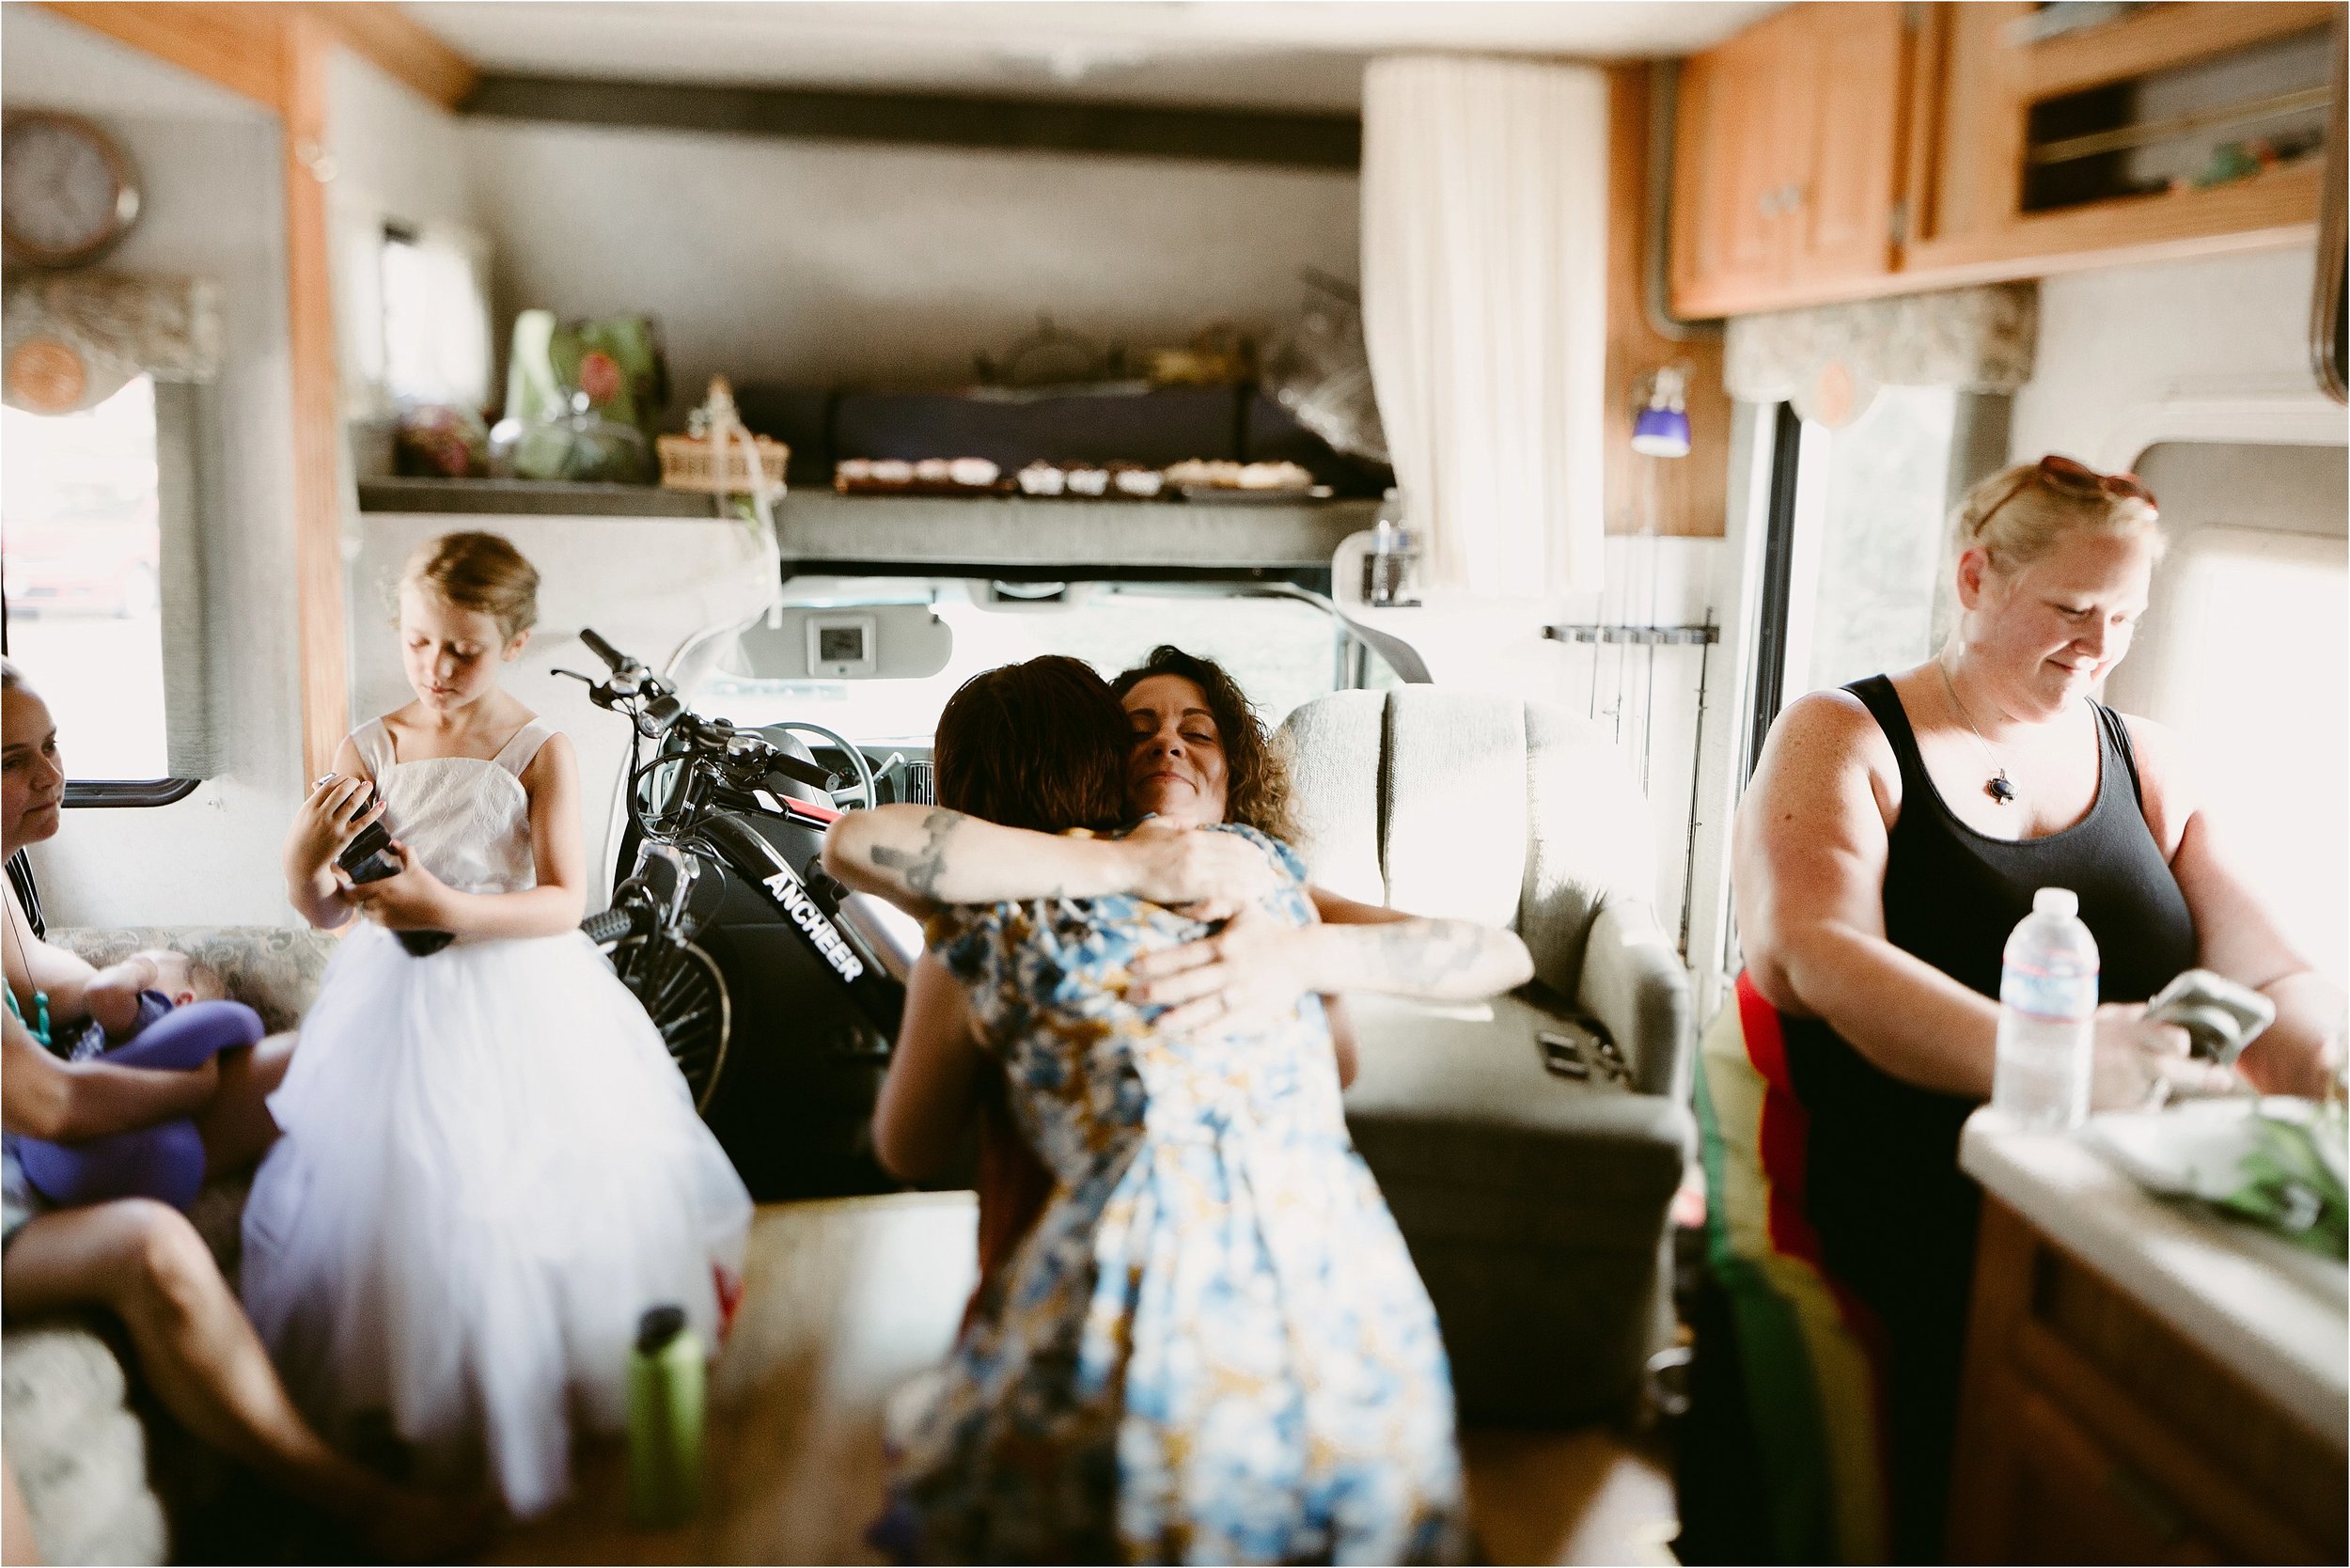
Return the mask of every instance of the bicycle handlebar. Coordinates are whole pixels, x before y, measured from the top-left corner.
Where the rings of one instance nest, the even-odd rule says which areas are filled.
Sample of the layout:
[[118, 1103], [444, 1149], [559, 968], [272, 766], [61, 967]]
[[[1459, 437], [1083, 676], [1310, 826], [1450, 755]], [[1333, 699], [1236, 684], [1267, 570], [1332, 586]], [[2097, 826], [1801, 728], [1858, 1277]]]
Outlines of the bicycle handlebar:
[[608, 669], [617, 675], [636, 662], [621, 653], [591, 628], [582, 628], [579, 634], [581, 641], [604, 663]]

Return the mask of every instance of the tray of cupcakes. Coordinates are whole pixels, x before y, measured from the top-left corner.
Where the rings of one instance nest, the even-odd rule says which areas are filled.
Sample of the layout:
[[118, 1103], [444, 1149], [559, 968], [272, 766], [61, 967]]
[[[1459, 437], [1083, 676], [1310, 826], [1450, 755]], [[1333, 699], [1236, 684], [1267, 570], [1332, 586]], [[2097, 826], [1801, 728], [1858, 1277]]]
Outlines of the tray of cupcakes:
[[1229, 505], [1272, 505], [1327, 498], [1333, 494], [1331, 487], [1316, 483], [1312, 473], [1298, 463], [1284, 461], [1250, 463], [1218, 460], [1192, 460], [1171, 465], [1163, 472], [1167, 486], [1188, 502]]
[[914, 460], [845, 458], [835, 464], [834, 488], [838, 494], [963, 497], [1013, 494], [1015, 488], [996, 463], [982, 457]]

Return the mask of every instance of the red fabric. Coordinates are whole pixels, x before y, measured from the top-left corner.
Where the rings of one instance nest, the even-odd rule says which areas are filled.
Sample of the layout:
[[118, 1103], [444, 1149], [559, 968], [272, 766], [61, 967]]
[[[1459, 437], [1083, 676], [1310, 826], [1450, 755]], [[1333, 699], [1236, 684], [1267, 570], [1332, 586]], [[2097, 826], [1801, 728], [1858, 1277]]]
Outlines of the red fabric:
[[1871, 1402], [1874, 1408], [1879, 1476], [1888, 1474], [1887, 1374], [1890, 1351], [1882, 1320], [1825, 1264], [1818, 1235], [1807, 1213], [1809, 1113], [1795, 1093], [1789, 1072], [1781, 1015], [1753, 984], [1747, 973], [1741, 971], [1735, 988], [1743, 1042], [1749, 1063], [1765, 1085], [1759, 1138], [1759, 1156], [1767, 1186], [1770, 1242], [1775, 1250], [1810, 1263], [1828, 1289], [1847, 1327], [1858, 1340], [1872, 1368]]
[[977, 1171], [979, 1281], [963, 1315], [965, 1326], [990, 1288], [1041, 1216], [1056, 1185], [1052, 1175], [1026, 1144], [1009, 1110], [1000, 1069], [991, 1068], [980, 1097]]

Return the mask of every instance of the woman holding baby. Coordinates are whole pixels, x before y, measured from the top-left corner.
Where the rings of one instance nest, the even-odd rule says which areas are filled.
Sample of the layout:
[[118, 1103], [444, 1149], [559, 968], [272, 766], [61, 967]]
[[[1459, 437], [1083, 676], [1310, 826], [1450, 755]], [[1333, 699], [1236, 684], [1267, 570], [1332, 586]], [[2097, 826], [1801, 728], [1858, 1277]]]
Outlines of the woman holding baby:
[[[283, 1072], [291, 1038], [265, 1042], [252, 1010], [219, 998], [218, 979], [176, 951], [148, 950], [101, 969], [46, 940], [13, 885], [5, 888], [5, 1069], [0, 1075], [0, 1125], [5, 1127], [5, 1235], [0, 1241], [0, 1302], [8, 1317], [77, 1308], [102, 1307], [122, 1320], [146, 1379], [167, 1408], [190, 1431], [357, 1528], [377, 1549], [406, 1557], [446, 1544], [450, 1510], [384, 1481], [329, 1448], [298, 1415], [205, 1242], [168, 1198], [183, 1202], [205, 1173], [247, 1163], [268, 1138], [259, 1098]], [[0, 660], [0, 839], [9, 853], [57, 833], [65, 779], [55, 725], [46, 705], [15, 666]]]

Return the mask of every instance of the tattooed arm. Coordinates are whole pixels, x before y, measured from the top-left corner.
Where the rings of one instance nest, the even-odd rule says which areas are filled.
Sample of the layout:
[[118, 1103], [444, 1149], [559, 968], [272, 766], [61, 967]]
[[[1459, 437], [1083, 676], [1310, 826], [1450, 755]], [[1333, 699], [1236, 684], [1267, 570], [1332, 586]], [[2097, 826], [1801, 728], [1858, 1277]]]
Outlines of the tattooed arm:
[[1234, 834], [1145, 827], [1120, 840], [1073, 838], [1007, 827], [948, 809], [916, 805], [894, 805], [849, 812], [828, 828], [823, 848], [823, 868], [839, 882], [920, 914], [948, 904], [1130, 893], [1166, 904], [1187, 904], [1202, 918], [1219, 917], [1270, 889], [1277, 878], [1263, 851]]
[[1218, 932], [1201, 940], [1137, 959], [1133, 971], [1143, 983], [1130, 994], [1136, 1001], [1176, 1004], [1160, 1021], [1161, 1027], [1179, 1031], [1285, 1011], [1302, 993], [1375, 992], [1437, 1001], [1475, 1001], [1523, 984], [1533, 972], [1524, 942], [1512, 933], [1465, 920], [1418, 917], [1311, 888], [1321, 922], [1301, 928], [1290, 928], [1253, 909], [1242, 911]]

